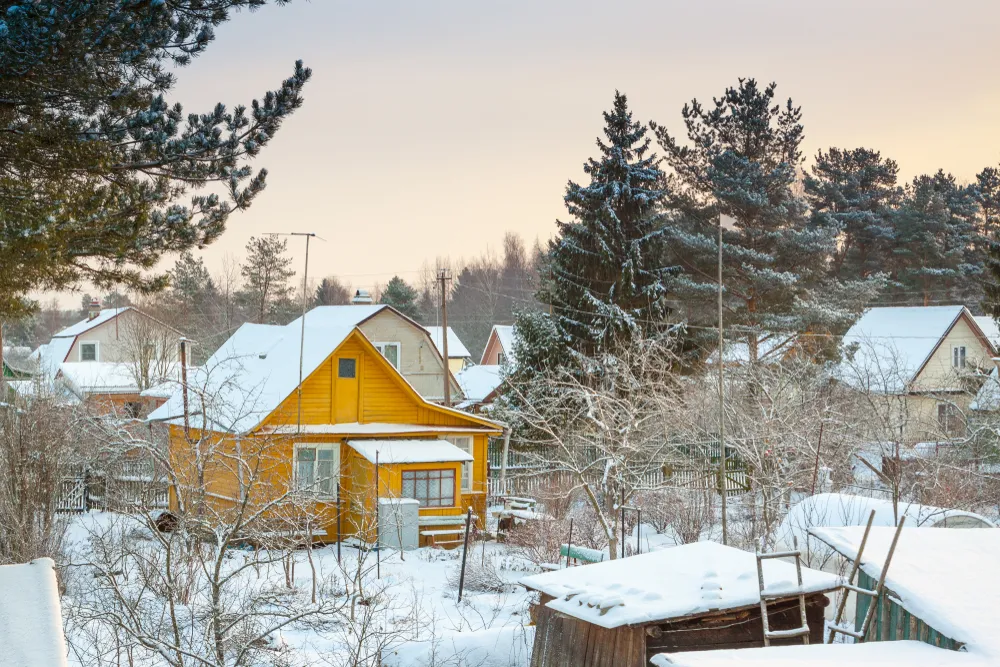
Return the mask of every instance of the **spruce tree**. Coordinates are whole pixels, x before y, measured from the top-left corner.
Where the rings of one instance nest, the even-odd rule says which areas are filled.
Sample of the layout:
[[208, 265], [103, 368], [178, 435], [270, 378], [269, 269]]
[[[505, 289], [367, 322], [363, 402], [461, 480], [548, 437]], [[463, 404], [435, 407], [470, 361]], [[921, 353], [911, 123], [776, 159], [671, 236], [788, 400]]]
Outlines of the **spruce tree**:
[[681, 142], [662, 125], [652, 124], [671, 172], [667, 180], [667, 194], [669, 250], [666, 261], [682, 267], [670, 286], [681, 310], [708, 351], [714, 348], [716, 313], [718, 239], [720, 215], [732, 222], [723, 226], [723, 287], [727, 336], [746, 343], [751, 364], [758, 361], [761, 346], [773, 333], [831, 329], [845, 326], [879, 286], [870, 281], [845, 285], [829, 277], [827, 267], [836, 246], [836, 229], [810, 224], [806, 201], [796, 193], [803, 135], [800, 110], [789, 98], [785, 104], [777, 103], [774, 82], [762, 89], [754, 79], [742, 79], [706, 108], [695, 99], [681, 111], [686, 128], [687, 144]]
[[557, 221], [558, 235], [549, 245], [548, 270], [542, 277], [539, 302], [550, 304], [556, 325], [574, 349], [585, 355], [614, 350], [616, 340], [658, 328], [668, 312], [663, 281], [667, 272], [662, 265], [664, 242], [657, 215], [657, 206], [663, 194], [662, 177], [657, 156], [649, 151], [651, 142], [644, 125], [634, 120], [625, 95], [616, 91], [612, 110], [604, 113], [604, 139], [597, 138], [598, 157], [589, 159], [583, 168], [590, 181], [585, 185], [569, 181], [564, 199], [571, 221]]
[[321, 283], [316, 288], [313, 300], [313, 306], [349, 305], [351, 299], [351, 292], [349, 287], [340, 282], [340, 280], [334, 276], [330, 276], [322, 279]]
[[819, 150], [810, 174], [804, 178], [804, 191], [811, 208], [813, 224], [837, 230], [837, 241], [830, 260], [830, 274], [837, 279], [863, 278], [887, 271], [896, 239], [894, 212], [902, 197], [902, 190], [897, 183], [898, 166], [895, 161], [882, 157], [879, 152], [864, 148], [849, 150], [830, 148], [825, 152]]
[[896, 285], [893, 293], [896, 301], [918, 305], [961, 303], [973, 305], [981, 303], [986, 240], [979, 233], [977, 217], [980, 210], [975, 186], [960, 186], [952, 175], [940, 170], [933, 175], [919, 175], [906, 188], [904, 200], [897, 213], [898, 242], [894, 250], [893, 275]]
[[[251, 166], [261, 150], [276, 135], [283, 121], [303, 103], [301, 92], [311, 73], [297, 62], [290, 77], [247, 107], [218, 104], [200, 113], [188, 113], [167, 98], [176, 81], [176, 71], [202, 53], [215, 37], [215, 28], [229, 19], [233, 12], [263, 6], [268, 0], [155, 0], [150, 2], [37, 0], [6, 1], [0, 21], [0, 166], [0, 317], [25, 310], [24, 295], [40, 289], [58, 289], [86, 280], [101, 287], [124, 282], [129, 289], [148, 291], [166, 287], [167, 275], [151, 271], [163, 254], [212, 243], [222, 233], [231, 211], [247, 208], [264, 188], [266, 171]], [[218, 193], [199, 190], [214, 185]]]
[[419, 295], [417, 291], [398, 276], [393, 276], [382, 292], [379, 303], [391, 306], [408, 317], [417, 320], [420, 314], [417, 302]]
[[266, 236], [261, 238], [252, 237], [246, 245], [247, 255], [240, 269], [244, 282], [242, 300], [246, 303], [255, 322], [260, 323], [275, 323], [284, 310], [288, 310], [292, 290], [287, 281], [296, 273], [291, 269], [292, 259], [286, 256], [287, 241], [276, 236]]

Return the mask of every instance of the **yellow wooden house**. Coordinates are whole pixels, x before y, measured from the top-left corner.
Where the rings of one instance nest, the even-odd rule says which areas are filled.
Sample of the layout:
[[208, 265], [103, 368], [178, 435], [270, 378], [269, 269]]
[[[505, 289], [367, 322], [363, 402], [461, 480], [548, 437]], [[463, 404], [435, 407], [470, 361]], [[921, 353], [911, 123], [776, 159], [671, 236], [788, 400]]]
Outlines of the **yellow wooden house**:
[[[180, 480], [178, 487], [202, 489], [200, 497], [222, 512], [251, 496], [257, 506], [273, 505], [272, 511], [280, 513], [282, 506], [309, 507], [319, 539], [370, 538], [377, 498], [418, 500], [421, 544], [433, 544], [457, 533], [470, 506], [478, 519], [486, 515], [488, 438], [502, 434], [502, 426], [485, 418], [429, 402], [418, 393], [356, 326], [327, 321], [300, 329], [301, 321], [285, 326], [245, 324], [188, 380], [186, 419], [182, 389], [148, 418], [169, 423], [171, 460]], [[299, 340], [305, 339], [301, 360], [301, 385]], [[171, 505], [176, 512], [179, 501], [175, 493]]]

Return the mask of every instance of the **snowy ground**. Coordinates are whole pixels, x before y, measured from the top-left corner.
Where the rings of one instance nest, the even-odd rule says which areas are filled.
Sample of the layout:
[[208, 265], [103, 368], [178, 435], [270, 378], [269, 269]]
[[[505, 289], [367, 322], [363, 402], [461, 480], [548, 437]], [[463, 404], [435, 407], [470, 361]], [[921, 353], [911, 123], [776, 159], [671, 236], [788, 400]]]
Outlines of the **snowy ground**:
[[[362, 562], [370, 570], [363, 576], [368, 597], [375, 591], [382, 596], [376, 614], [367, 622], [393, 637], [381, 652], [382, 662], [391, 667], [517, 667], [528, 664], [534, 628], [527, 627], [529, 594], [515, 583], [526, 574], [538, 571], [510, 553], [504, 545], [491, 542], [470, 548], [469, 559], [473, 565], [494, 564], [490, 571], [500, 574], [502, 591], [493, 593], [466, 589], [463, 601], [459, 604], [453, 580], [460, 564], [461, 550], [421, 549], [404, 553], [384, 551], [381, 555], [380, 574], [375, 568], [374, 554]], [[338, 630], [306, 624], [288, 626], [269, 639], [281, 648], [288, 665], [351, 665], [345, 646], [350, 633], [342, 622]], [[70, 617], [88, 604], [96, 576], [83, 564], [67, 569], [63, 602], [68, 640], [85, 647], [83, 651], [70, 651], [70, 664], [89, 667], [105, 662], [94, 659], [96, 639]], [[68, 551], [72, 563], [82, 564], [94, 558], [94, 536], [123, 521], [119, 515], [92, 513], [74, 518], [68, 534]], [[337, 564], [337, 546], [327, 546], [312, 552], [319, 579], [336, 580], [349, 578], [363, 556], [356, 548], [343, 547], [343, 567]], [[296, 552], [295, 585], [300, 599], [308, 600], [313, 578], [305, 550]], [[284, 588], [284, 570], [272, 567], [265, 582], [247, 582], [248, 586]], [[154, 666], [169, 663], [148, 657], [140, 664]], [[143, 529], [131, 526], [136, 540], [143, 542]], [[246, 554], [233, 549], [232, 561], [239, 562]], [[155, 549], [155, 542], [146, 537], [147, 549]]]

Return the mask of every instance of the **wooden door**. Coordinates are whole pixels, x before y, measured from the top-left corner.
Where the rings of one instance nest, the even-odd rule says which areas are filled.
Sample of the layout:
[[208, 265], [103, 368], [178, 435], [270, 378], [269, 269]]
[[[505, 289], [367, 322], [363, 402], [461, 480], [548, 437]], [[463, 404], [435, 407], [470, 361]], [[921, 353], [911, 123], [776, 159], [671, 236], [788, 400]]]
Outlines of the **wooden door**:
[[335, 409], [335, 423], [350, 423], [359, 421], [359, 377], [361, 369], [361, 359], [356, 356], [343, 356], [337, 358], [334, 370], [336, 374]]

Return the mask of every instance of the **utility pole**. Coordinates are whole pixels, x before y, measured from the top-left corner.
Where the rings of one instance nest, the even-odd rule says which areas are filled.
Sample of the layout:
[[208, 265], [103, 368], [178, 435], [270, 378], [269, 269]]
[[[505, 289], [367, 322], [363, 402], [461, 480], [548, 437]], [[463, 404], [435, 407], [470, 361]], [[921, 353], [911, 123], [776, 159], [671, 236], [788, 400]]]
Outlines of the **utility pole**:
[[723, 290], [723, 234], [722, 217], [720, 213], [718, 225], [718, 353], [717, 357], [718, 377], [719, 421], [720, 471], [722, 538], [723, 545], [728, 545], [727, 496], [727, 483], [726, 467], [727, 459], [725, 445], [725, 426], [724, 369]]
[[189, 341], [183, 336], [179, 339], [180, 349], [181, 372], [182, 392], [183, 420], [185, 439], [190, 442], [189, 398], [188, 389], [186, 343]]
[[442, 330], [442, 344], [444, 367], [444, 404], [447, 408], [451, 406], [450, 386], [450, 374], [448, 352], [448, 328], [447, 305], [447, 295], [446, 282], [450, 281], [451, 277], [447, 268], [443, 268], [439, 270], [438, 278], [440, 286], [441, 296]]
[[304, 353], [305, 322], [307, 303], [308, 269], [309, 247], [311, 238], [315, 237], [320, 238], [314, 233], [291, 232], [293, 233], [270, 233], [274, 236], [300, 236], [305, 237], [306, 244], [305, 249], [305, 261], [302, 288], [302, 301], [301, 306], [302, 312], [300, 338], [299, 373], [297, 392], [297, 433], [301, 433], [302, 401], [302, 393]]

